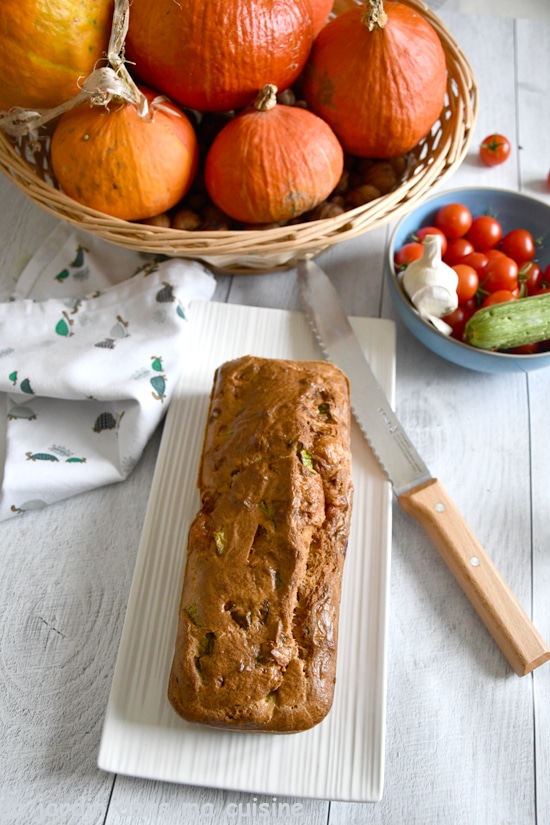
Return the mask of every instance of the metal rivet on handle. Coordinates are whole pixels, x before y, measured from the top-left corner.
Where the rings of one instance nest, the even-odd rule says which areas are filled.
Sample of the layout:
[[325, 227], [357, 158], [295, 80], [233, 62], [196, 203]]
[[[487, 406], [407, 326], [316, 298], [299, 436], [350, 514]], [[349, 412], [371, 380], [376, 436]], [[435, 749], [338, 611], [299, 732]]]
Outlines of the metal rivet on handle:
[[439, 502], [435, 505], [435, 510], [438, 512], [443, 512], [445, 511], [445, 507], [443, 503]]
[[480, 565], [480, 561], [478, 557], [474, 556], [470, 558], [470, 564], [475, 567], [479, 566]]

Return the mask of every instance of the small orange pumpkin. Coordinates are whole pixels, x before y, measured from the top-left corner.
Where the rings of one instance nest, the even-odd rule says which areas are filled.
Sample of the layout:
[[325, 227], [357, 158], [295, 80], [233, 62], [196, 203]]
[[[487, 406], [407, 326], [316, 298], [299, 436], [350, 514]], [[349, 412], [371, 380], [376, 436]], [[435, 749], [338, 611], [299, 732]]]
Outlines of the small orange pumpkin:
[[331, 128], [314, 114], [302, 108], [277, 104], [275, 85], [264, 86], [253, 106], [243, 111], [227, 124], [216, 137], [207, 155], [205, 165], [205, 183], [212, 202], [235, 220], [253, 224], [285, 221], [303, 214], [325, 200], [338, 183], [343, 170], [343, 151]]
[[127, 57], [134, 65], [135, 73], [145, 84], [162, 92], [182, 105], [205, 112], [221, 112], [240, 109], [253, 103], [258, 91], [269, 77], [281, 90], [291, 86], [304, 68], [313, 40], [313, 32], [311, 0], [190, 0], [176, 2], [172, 0], [132, 0], [126, 46]]
[[149, 104], [149, 117], [140, 117], [135, 104], [123, 101], [111, 102], [110, 109], [82, 104], [62, 114], [51, 140], [51, 158], [52, 168], [61, 188], [69, 197], [90, 208], [120, 219], [135, 220], [150, 218], [171, 208], [183, 197], [191, 185], [198, 164], [198, 142], [190, 119], [171, 103], [150, 90], [140, 87]]
[[0, 0], [0, 109], [6, 111], [16, 106], [26, 108], [53, 108], [76, 96], [79, 91], [78, 81], [92, 72], [97, 61], [106, 55], [111, 30], [114, 0]]
[[439, 37], [429, 22], [410, 6], [393, 0], [367, 0], [364, 4], [338, 15], [323, 28], [316, 39], [304, 75], [304, 96], [310, 108], [331, 125], [346, 151], [357, 156], [379, 158], [397, 157], [411, 150], [430, 130], [442, 111], [446, 94], [447, 74], [445, 54]]

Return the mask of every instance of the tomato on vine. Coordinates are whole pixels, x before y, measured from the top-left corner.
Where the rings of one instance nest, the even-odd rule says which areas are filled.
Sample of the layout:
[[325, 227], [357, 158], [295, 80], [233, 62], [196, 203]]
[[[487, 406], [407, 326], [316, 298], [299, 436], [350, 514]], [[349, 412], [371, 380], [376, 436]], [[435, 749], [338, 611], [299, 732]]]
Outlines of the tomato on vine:
[[495, 133], [485, 138], [482, 142], [479, 149], [479, 155], [483, 164], [490, 167], [502, 164], [508, 159], [511, 151], [511, 146], [509, 141], [505, 136]]

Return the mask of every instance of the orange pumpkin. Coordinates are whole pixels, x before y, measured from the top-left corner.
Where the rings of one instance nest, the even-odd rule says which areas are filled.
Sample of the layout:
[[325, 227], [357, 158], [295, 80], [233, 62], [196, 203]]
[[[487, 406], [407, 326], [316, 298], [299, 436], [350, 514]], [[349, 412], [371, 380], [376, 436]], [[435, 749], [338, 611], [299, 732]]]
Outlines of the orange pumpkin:
[[212, 201], [232, 218], [245, 223], [264, 223], [284, 221], [299, 216], [324, 201], [338, 183], [343, 170], [343, 151], [331, 128], [319, 118], [304, 108], [276, 104], [276, 86], [265, 86], [257, 99], [255, 105], [240, 113], [222, 129], [215, 139], [207, 155], [205, 165], [205, 183]]
[[408, 152], [428, 133], [442, 111], [446, 92], [447, 76], [445, 54], [439, 38], [432, 26], [414, 8], [392, 0], [366, 0], [365, 4], [342, 13], [328, 23], [316, 38], [304, 77], [304, 95], [309, 107], [331, 125], [347, 152], [361, 157], [392, 158]]
[[333, 0], [310, 0], [312, 15], [314, 32], [314, 36], [316, 36], [326, 23], [333, 6]]
[[106, 54], [111, 30], [114, 0], [0, 0], [0, 109], [7, 111], [16, 106], [27, 108], [53, 108], [77, 95], [79, 91], [78, 80], [90, 74], [98, 60]]
[[184, 106], [206, 112], [221, 112], [242, 108], [254, 102], [258, 89], [270, 78], [281, 90], [290, 86], [303, 70], [313, 39], [311, 0], [186, 0], [182, 3], [171, 0], [132, 0], [126, 46], [127, 58], [133, 62], [136, 74], [145, 84], [159, 90]]
[[170, 209], [184, 196], [192, 182], [198, 163], [198, 143], [192, 124], [186, 115], [164, 98], [159, 98], [156, 93], [141, 87], [150, 105], [150, 118], [140, 117], [134, 104], [122, 101], [110, 103], [110, 109], [82, 104], [62, 115], [55, 129], [51, 143], [51, 162], [54, 173], [63, 191], [81, 204], [114, 217], [129, 220], [146, 219]]

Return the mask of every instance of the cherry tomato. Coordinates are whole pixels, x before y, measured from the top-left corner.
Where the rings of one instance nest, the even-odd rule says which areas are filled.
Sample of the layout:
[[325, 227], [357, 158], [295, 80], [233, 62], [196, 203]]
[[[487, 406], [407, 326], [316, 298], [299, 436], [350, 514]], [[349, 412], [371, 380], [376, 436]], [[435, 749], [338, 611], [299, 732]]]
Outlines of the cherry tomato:
[[517, 297], [512, 291], [508, 290], [499, 290], [489, 294], [482, 303], [481, 307], [489, 306], [494, 304], [512, 301], [517, 299]]
[[490, 248], [492, 249], [487, 249], [484, 253], [488, 261], [489, 261], [495, 258], [502, 257], [504, 256], [504, 254], [500, 249], [494, 248]]
[[456, 290], [459, 304], [462, 304], [474, 297], [477, 291], [479, 284], [479, 277], [476, 271], [473, 267], [459, 263], [452, 267], [458, 276], [458, 282]]
[[533, 354], [539, 351], [539, 343], [532, 343], [530, 344], [525, 344], [508, 350], [508, 352], [516, 354]]
[[514, 260], [504, 255], [489, 260], [481, 285], [481, 288], [491, 293], [502, 290], [507, 290], [512, 291], [518, 288], [518, 265]]
[[461, 263], [466, 264], [474, 268], [481, 278], [489, 261], [489, 259], [485, 253], [473, 250], [461, 260]]
[[451, 313], [442, 319], [451, 327], [452, 331], [451, 336], [459, 340], [463, 340], [464, 330], [467, 322], [476, 310], [475, 303], [473, 302], [468, 302], [468, 303], [460, 305]]
[[535, 241], [532, 235], [528, 230], [522, 229], [515, 229], [508, 232], [502, 239], [500, 243], [500, 249], [507, 255], [512, 258], [519, 264], [531, 261], [534, 257], [536, 249]]
[[484, 251], [496, 247], [502, 236], [502, 228], [499, 222], [494, 218], [488, 215], [482, 215], [475, 218], [472, 222], [472, 224], [465, 237], [471, 242], [476, 251]]
[[474, 251], [473, 245], [465, 238], [461, 237], [459, 238], [455, 238], [448, 241], [447, 249], [443, 259], [445, 263], [452, 267], [459, 262], [463, 262], [463, 258]]
[[511, 148], [509, 140], [505, 136], [498, 134], [492, 134], [485, 138], [482, 142], [479, 149], [479, 155], [483, 164], [490, 167], [502, 164], [507, 160], [510, 154]]
[[397, 270], [399, 271], [405, 268], [413, 261], [419, 259], [422, 255], [424, 250], [422, 244], [418, 242], [411, 242], [405, 244], [399, 249], [396, 252], [394, 256], [394, 263]]
[[445, 253], [447, 248], [447, 238], [443, 232], [438, 228], [434, 226], [425, 226], [421, 228], [414, 234], [413, 239], [417, 241], [422, 242], [427, 234], [433, 234], [438, 235], [441, 239], [441, 251], [442, 257]]
[[446, 236], [448, 240], [460, 238], [464, 236], [472, 224], [472, 215], [468, 207], [459, 203], [451, 203], [441, 206], [437, 213], [434, 220], [435, 226], [441, 230]]
[[543, 275], [541, 267], [535, 261], [529, 261], [520, 266], [518, 274], [518, 281], [522, 290], [522, 294], [531, 295], [541, 284]]

